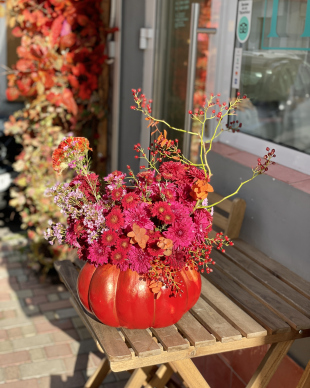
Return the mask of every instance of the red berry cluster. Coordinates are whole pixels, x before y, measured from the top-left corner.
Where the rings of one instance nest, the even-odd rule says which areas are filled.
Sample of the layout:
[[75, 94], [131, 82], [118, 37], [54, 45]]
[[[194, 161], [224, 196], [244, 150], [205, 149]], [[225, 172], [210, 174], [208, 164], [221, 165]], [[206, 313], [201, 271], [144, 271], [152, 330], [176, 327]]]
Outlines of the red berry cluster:
[[254, 170], [258, 173], [256, 174], [262, 174], [267, 171], [268, 171], [268, 167], [270, 164], [274, 164], [276, 163], [272, 161], [272, 158], [276, 157], [275, 153], [275, 149], [270, 150], [270, 149], [268, 146], [266, 149], [267, 153], [264, 156], [263, 160], [260, 158], [257, 159], [258, 164]]
[[[141, 93], [141, 89], [140, 88], [138, 89], [132, 89], [132, 93], [134, 97], [134, 100], [138, 106], [138, 108], [141, 108], [147, 111], [148, 115], [152, 113], [151, 106], [150, 104], [153, 102], [150, 98], [148, 101], [144, 94], [138, 95]], [[132, 107], [130, 108], [135, 110], [137, 108], [134, 106], [130, 106]]]

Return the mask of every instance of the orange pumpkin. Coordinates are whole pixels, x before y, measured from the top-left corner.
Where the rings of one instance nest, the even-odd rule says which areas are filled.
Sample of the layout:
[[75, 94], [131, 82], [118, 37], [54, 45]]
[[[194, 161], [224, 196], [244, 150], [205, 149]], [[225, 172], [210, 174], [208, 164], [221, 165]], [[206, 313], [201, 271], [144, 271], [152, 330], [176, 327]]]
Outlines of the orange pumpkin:
[[150, 327], [158, 328], [168, 326], [177, 322], [198, 300], [201, 290], [201, 280], [200, 273], [194, 270], [187, 270], [183, 269], [177, 273], [178, 280], [182, 280], [181, 285], [182, 292], [180, 296], [172, 297], [170, 289], [162, 288], [160, 297], [156, 298], [154, 294], [149, 287], [149, 280], [145, 280], [143, 276], [132, 270], [121, 271], [114, 265], [110, 264], [106, 264], [97, 268], [90, 263], [86, 263], [81, 271], [79, 275], [77, 287], [80, 300], [85, 309], [94, 314], [102, 323], [114, 327], [123, 327], [131, 329], [144, 329]]

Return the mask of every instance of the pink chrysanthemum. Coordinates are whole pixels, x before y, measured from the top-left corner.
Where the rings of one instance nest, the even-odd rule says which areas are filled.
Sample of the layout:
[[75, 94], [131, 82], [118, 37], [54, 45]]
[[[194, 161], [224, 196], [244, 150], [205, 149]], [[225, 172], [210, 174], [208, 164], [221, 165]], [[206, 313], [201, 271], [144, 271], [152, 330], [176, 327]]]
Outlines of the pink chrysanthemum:
[[119, 207], [114, 207], [111, 211], [106, 217], [106, 224], [109, 228], [114, 230], [118, 230], [124, 226], [124, 217]]
[[129, 265], [129, 263], [127, 259], [127, 254], [124, 250], [120, 249], [116, 249], [111, 252], [111, 260], [113, 264], [118, 266], [122, 271], [126, 271], [128, 269]]
[[89, 254], [88, 258], [91, 263], [95, 265], [101, 265], [107, 263], [108, 263], [109, 255], [111, 251], [110, 248], [97, 241], [94, 241], [92, 245], [89, 248]]
[[113, 190], [112, 191], [111, 196], [114, 201], [120, 201], [122, 198], [124, 193], [124, 189], [122, 187], [118, 187], [120, 188], [117, 188]]
[[137, 194], [133, 193], [129, 193], [125, 195], [122, 200], [122, 205], [124, 208], [125, 209], [130, 209], [135, 207], [139, 200], [139, 198]]
[[194, 232], [195, 228], [194, 225], [190, 219], [187, 223], [176, 223], [172, 224], [167, 231], [163, 232], [164, 236], [169, 239], [173, 241], [173, 247], [175, 248], [179, 248], [188, 247], [192, 242], [194, 238]]
[[175, 216], [175, 222], [183, 222], [186, 220], [190, 218], [190, 211], [189, 207], [179, 202], [175, 202], [171, 203], [171, 209], [172, 211]]
[[126, 252], [130, 249], [131, 246], [130, 241], [127, 237], [122, 237], [117, 240], [116, 247]]
[[180, 181], [184, 179], [186, 175], [186, 172], [185, 167], [182, 163], [178, 162], [168, 161], [170, 162], [165, 162], [161, 164], [159, 170], [163, 178], [167, 180], [178, 181]]
[[212, 225], [212, 217], [210, 213], [207, 210], [203, 209], [198, 209], [194, 214], [195, 234], [195, 238], [200, 242], [204, 241], [206, 234], [211, 231]]
[[186, 174], [188, 183], [192, 184], [196, 179], [202, 180], [206, 179], [206, 177], [204, 171], [194, 166], [188, 166], [190, 167], [186, 170]]
[[102, 235], [101, 240], [102, 244], [106, 246], [113, 246], [117, 243], [118, 239], [118, 235], [112, 230], [108, 230], [110, 231], [105, 231]]
[[150, 262], [152, 258], [147, 252], [143, 250], [139, 247], [139, 248], [132, 246], [128, 253], [128, 257], [130, 264], [130, 268], [134, 271], [138, 272], [139, 273], [147, 273], [150, 267]]
[[133, 224], [137, 224], [140, 228], [151, 229], [155, 228], [154, 227], [154, 223], [150, 220], [150, 212], [147, 204], [145, 203], [140, 203], [134, 208], [130, 209], [126, 211], [124, 211], [125, 221], [125, 227], [130, 226], [132, 229], [133, 225]]

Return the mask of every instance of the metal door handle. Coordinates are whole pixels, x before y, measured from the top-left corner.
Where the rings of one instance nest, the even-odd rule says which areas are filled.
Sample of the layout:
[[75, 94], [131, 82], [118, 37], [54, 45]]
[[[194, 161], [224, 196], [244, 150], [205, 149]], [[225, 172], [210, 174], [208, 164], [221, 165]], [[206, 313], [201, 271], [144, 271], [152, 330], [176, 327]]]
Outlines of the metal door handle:
[[[187, 85], [185, 109], [185, 130], [189, 132], [191, 129], [191, 117], [188, 113], [188, 110], [193, 110], [193, 101], [195, 82], [196, 69], [197, 49], [197, 33], [215, 34], [217, 30], [216, 28], [202, 28], [198, 26], [200, 7], [200, 3], [193, 3], [191, 7], [190, 39], [188, 59]], [[190, 134], [185, 132], [184, 136], [183, 151], [184, 156], [189, 160], [190, 154]]]

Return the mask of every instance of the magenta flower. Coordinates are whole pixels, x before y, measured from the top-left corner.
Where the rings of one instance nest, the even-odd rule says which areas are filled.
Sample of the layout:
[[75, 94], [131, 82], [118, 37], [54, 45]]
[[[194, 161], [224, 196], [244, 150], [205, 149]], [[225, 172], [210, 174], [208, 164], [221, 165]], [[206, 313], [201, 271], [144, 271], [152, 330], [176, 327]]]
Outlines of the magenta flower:
[[194, 238], [195, 234], [195, 227], [190, 218], [187, 223], [179, 223], [175, 222], [167, 231], [163, 232], [164, 236], [169, 239], [173, 241], [173, 247], [175, 248], [179, 248], [188, 247], [192, 242]]

